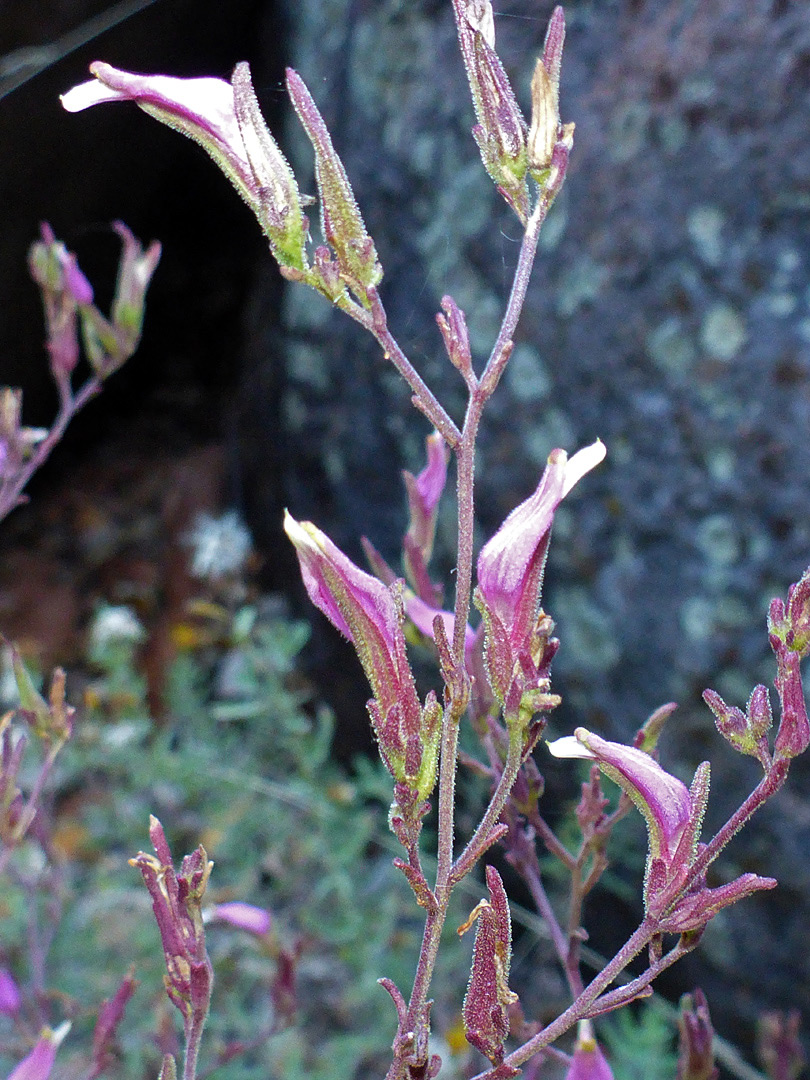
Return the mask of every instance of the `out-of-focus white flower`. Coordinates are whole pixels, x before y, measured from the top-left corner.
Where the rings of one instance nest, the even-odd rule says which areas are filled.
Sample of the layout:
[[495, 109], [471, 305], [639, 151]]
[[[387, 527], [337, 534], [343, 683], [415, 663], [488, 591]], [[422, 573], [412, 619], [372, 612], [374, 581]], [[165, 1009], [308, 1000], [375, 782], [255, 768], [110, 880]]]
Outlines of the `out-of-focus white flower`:
[[122, 644], [137, 645], [145, 639], [146, 631], [135, 613], [127, 606], [102, 605], [96, 613], [90, 628], [90, 648], [93, 653], [102, 652], [111, 645]]
[[237, 512], [232, 510], [217, 517], [204, 513], [199, 514], [192, 528], [185, 536], [185, 542], [192, 551], [191, 572], [195, 577], [215, 580], [239, 572], [244, 566], [251, 552], [252, 542], [248, 529]]

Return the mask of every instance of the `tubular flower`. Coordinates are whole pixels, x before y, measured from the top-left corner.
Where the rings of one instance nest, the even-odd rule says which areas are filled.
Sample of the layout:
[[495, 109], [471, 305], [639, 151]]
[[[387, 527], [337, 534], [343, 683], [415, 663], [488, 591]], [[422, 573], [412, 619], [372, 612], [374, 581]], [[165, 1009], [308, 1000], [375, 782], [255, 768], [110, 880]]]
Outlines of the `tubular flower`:
[[127, 72], [98, 61], [89, 66], [95, 79], [76, 86], [61, 97], [62, 105], [68, 112], [78, 112], [97, 104], [118, 101], [132, 101], [151, 116], [181, 132], [201, 145], [231, 181], [256, 215], [268, 239], [275, 258], [283, 265], [302, 271], [307, 267], [304, 247], [307, 234], [307, 223], [294, 175], [261, 116], [247, 64], [237, 64], [231, 84], [218, 78], [176, 78], [164, 75], [143, 75]]
[[39, 1039], [31, 1051], [12, 1071], [8, 1076], [8, 1080], [47, 1080], [52, 1070], [55, 1060], [57, 1050], [67, 1034], [71, 1026], [70, 1022], [66, 1021], [56, 1029], [44, 1028]]
[[438, 756], [441, 710], [434, 696], [429, 696], [423, 709], [420, 705], [406, 652], [403, 626], [404, 612], [398, 584], [388, 586], [359, 568], [321, 531], [309, 522], [298, 522], [287, 512], [284, 527], [296, 550], [304, 583], [311, 600], [353, 645], [374, 693], [369, 709], [383, 760], [395, 778], [425, 798], [432, 788]]
[[550, 752], [555, 756], [595, 760], [602, 771], [625, 791], [645, 818], [649, 834], [651, 856], [671, 864], [692, 814], [692, 802], [689, 791], [681, 781], [667, 772], [646, 752], [621, 744], [607, 741], [583, 728], [577, 728], [574, 735], [562, 738], [548, 744]]
[[757, 891], [774, 887], [775, 880], [748, 873], [718, 888], [707, 888], [704, 873], [693, 872], [693, 867], [700, 850], [699, 835], [709, 791], [709, 763], [699, 765], [690, 789], [664, 769], [645, 751], [605, 740], [580, 727], [574, 734], [547, 744], [554, 756], [593, 759], [602, 771], [623, 789], [645, 818], [649, 837], [649, 854], [645, 878], [644, 894], [646, 910], [660, 917], [660, 928], [662, 932], [683, 933], [700, 931], [719, 910]]
[[502, 701], [506, 697], [516, 673], [516, 666], [530, 658], [537, 664], [532, 647], [539, 614], [543, 575], [554, 514], [559, 504], [581, 478], [604, 459], [605, 445], [598, 440], [569, 458], [562, 449], [553, 450], [536, 491], [508, 516], [498, 531], [481, 550], [477, 564], [477, 603], [482, 612], [487, 628], [487, 664], [493, 689]]
[[594, 1036], [592, 1024], [587, 1020], [579, 1022], [577, 1040], [571, 1064], [564, 1080], [613, 1080], [613, 1073]]

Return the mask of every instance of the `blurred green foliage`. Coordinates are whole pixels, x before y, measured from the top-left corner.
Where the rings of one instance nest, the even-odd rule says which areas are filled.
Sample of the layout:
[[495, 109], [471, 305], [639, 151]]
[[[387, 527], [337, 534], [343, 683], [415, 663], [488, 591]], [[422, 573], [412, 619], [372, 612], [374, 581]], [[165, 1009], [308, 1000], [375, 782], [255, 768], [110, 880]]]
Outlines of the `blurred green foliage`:
[[[140, 984], [119, 1031], [123, 1058], [118, 1075], [157, 1075], [161, 1050], [170, 1047], [178, 1026], [162, 986], [163, 958], [149, 898], [128, 859], [146, 844], [149, 813], [162, 819], [177, 863], [201, 841], [216, 864], [209, 890], [212, 903], [238, 899], [270, 909], [274, 928], [267, 942], [226, 925], [211, 924], [206, 935], [216, 974], [211, 1016], [204, 1040], [201, 1075], [215, 1065], [218, 1079], [360, 1076], [384, 1073], [395, 1026], [393, 1005], [375, 980], [385, 974], [408, 991], [421, 939], [422, 919], [404, 879], [390, 866], [396, 846], [386, 824], [391, 782], [378, 762], [361, 761], [350, 777], [330, 759], [334, 718], [314, 700], [294, 667], [308, 628], [280, 617], [269, 603], [234, 612], [215, 644], [181, 650], [168, 672], [166, 718], [159, 724], [151, 719], [138, 662], [139, 636], [91, 634], [88, 660], [96, 675], [87, 686], [74, 737], [60, 759], [53, 779], [48, 863], [30, 839], [14, 858], [15, 879], [0, 900], [0, 960], [27, 990], [40, 984], [43, 1016], [53, 1024], [68, 1015], [74, 1026], [58, 1057], [64, 1067], [84, 1072], [98, 1005], [112, 994], [131, 966]], [[281, 953], [296, 957], [295, 1010], [288, 1027], [263, 1041], [274, 1021], [273, 985]], [[443, 1012], [449, 1017], [465, 986], [470, 951], [458, 944], [435, 989], [454, 987]], [[56, 930], [39, 974], [30, 970], [30, 940], [51, 925]], [[0, 1019], [0, 1076], [19, 1058], [9, 1020]], [[225, 1062], [229, 1046], [260, 1043]], [[460, 910], [448, 925], [448, 939], [467, 913]]]
[[615, 1080], [669, 1080], [676, 1075], [677, 1055], [676, 1050], [677, 1028], [670, 1009], [654, 997], [631, 1007], [618, 1010], [599, 1025], [599, 1037], [604, 1040]]

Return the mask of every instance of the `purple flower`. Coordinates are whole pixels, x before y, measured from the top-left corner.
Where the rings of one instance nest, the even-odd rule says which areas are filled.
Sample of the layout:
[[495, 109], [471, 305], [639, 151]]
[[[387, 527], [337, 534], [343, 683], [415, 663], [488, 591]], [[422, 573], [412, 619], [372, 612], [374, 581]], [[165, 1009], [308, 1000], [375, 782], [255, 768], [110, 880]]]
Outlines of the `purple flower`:
[[651, 857], [669, 864], [673, 862], [682, 837], [693, 816], [693, 800], [690, 792], [680, 780], [665, 771], [649, 754], [636, 748], [605, 740], [583, 728], [577, 728], [573, 736], [564, 737], [548, 744], [549, 751], [557, 757], [590, 759], [596, 761], [602, 771], [625, 791], [645, 818], [649, 834]]
[[564, 1080], [613, 1080], [613, 1073], [593, 1034], [592, 1026], [588, 1020], [580, 1021], [577, 1041], [571, 1064]]
[[164, 75], [143, 75], [127, 72], [98, 61], [89, 66], [95, 79], [76, 86], [61, 97], [63, 107], [70, 112], [78, 112], [97, 104], [120, 101], [132, 101], [150, 115], [191, 138], [203, 147], [231, 181], [256, 215], [268, 238], [274, 255], [282, 265], [306, 270], [304, 247], [308, 227], [293, 173], [265, 124], [258, 107], [247, 63], [237, 65], [231, 83], [215, 78], [180, 79]]
[[402, 699], [403, 692], [415, 692], [406, 654], [401, 614], [392, 589], [358, 567], [320, 530], [310, 522], [298, 522], [289, 513], [285, 513], [284, 529], [296, 550], [304, 583], [311, 600], [355, 647], [383, 714]]
[[216, 905], [210, 912], [210, 918], [218, 921], [225, 922], [235, 927], [249, 932], [261, 937], [268, 934], [272, 924], [272, 916], [268, 910], [240, 901], [234, 901]]
[[404, 612], [398, 584], [389, 586], [359, 568], [322, 532], [309, 522], [298, 522], [286, 513], [284, 528], [296, 549], [305, 586], [312, 601], [352, 643], [375, 695], [368, 706], [382, 758], [392, 775], [420, 801], [430, 793], [435, 782], [442, 712], [434, 694], [429, 694], [423, 709], [420, 704], [407, 656], [403, 628]]
[[5, 968], [0, 968], [0, 1014], [11, 1016], [15, 1015], [19, 1010], [21, 1006], [21, 997], [19, 989], [11, 974]]
[[[406, 615], [420, 633], [432, 640], [435, 639], [434, 622], [437, 616], [441, 619], [448, 642], [452, 643], [454, 636], [455, 619], [453, 613], [435, 608], [426, 603], [414, 594], [406, 590], [404, 596], [404, 606]], [[469, 662], [470, 653], [476, 641], [476, 632], [467, 624], [465, 631], [465, 653]]]
[[508, 516], [498, 531], [481, 550], [477, 564], [477, 601], [487, 625], [487, 662], [493, 687], [502, 699], [506, 697], [518, 664], [530, 657], [539, 613], [543, 574], [554, 514], [559, 504], [581, 478], [604, 459], [606, 447], [598, 440], [569, 459], [565, 451], [558, 449], [552, 451], [536, 491]]
[[66, 1022], [54, 1031], [49, 1028], [43, 1029], [39, 1039], [32, 1050], [10, 1073], [7, 1080], [47, 1080], [53, 1067], [57, 1050], [70, 1029], [70, 1022]]
[[428, 576], [427, 565], [432, 554], [439, 501], [444, 490], [447, 478], [448, 451], [443, 439], [437, 431], [426, 438], [427, 464], [417, 476], [405, 470], [403, 476], [407, 491], [410, 517], [409, 526], [403, 542], [403, 557], [405, 574], [420, 598], [426, 602], [438, 604], [441, 599], [441, 589], [435, 587]]

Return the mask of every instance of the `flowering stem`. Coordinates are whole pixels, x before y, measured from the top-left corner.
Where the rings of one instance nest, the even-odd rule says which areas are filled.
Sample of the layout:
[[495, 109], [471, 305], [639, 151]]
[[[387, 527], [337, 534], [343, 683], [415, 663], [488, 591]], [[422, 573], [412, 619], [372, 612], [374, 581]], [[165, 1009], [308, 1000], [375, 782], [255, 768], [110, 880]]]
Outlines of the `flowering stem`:
[[484, 815], [474, 834], [452, 867], [450, 881], [453, 886], [470, 872], [483, 852], [490, 845], [492, 833], [499, 819], [518, 774], [521, 765], [523, 744], [523, 731], [516, 723], [509, 726], [509, 741], [506, 759], [500, 778]]
[[25, 500], [21, 493], [33, 475], [45, 462], [56, 445], [60, 440], [73, 417], [83, 408], [85, 404], [101, 390], [102, 380], [93, 374], [74, 397], [67, 384], [59, 383], [60, 406], [57, 416], [47, 435], [17, 474], [0, 484], [0, 521]]
[[193, 1010], [185, 1031], [186, 1040], [183, 1073], [183, 1080], [195, 1080], [198, 1058], [203, 1030], [207, 1016], [207, 1007], [205, 1011], [199, 1010]]
[[372, 306], [370, 313], [355, 303], [341, 308], [373, 335], [383, 349], [385, 359], [391, 362], [413, 391], [413, 402], [428, 418], [442, 435], [446, 443], [452, 448], [456, 447], [461, 436], [457, 426], [408, 359], [388, 328], [387, 316], [376, 289], [372, 287], [368, 291]]
[[614, 1010], [633, 1001], [645, 992], [653, 981], [665, 970], [675, 963], [695, 947], [698, 940], [694, 939], [688, 944], [681, 937], [677, 944], [665, 955], [656, 961], [641, 975], [619, 988], [598, 998], [594, 1003], [592, 1008], [588, 1010], [587, 1017], [592, 1018]]
[[553, 855], [571, 872], [576, 865], [576, 859], [562, 843], [545, 820], [539, 813], [535, 807], [527, 819], [537, 835], [542, 841], [549, 853]]
[[[555, 1041], [579, 1020], [591, 1015], [589, 1009], [602, 993], [638, 953], [642, 951], [656, 933], [656, 926], [654, 920], [646, 918], [621, 949], [592, 981], [565, 1012], [504, 1059], [504, 1064], [517, 1068], [540, 1050]], [[473, 1080], [482, 1080], [486, 1074], [481, 1074]]]
[[[533, 1054], [558, 1038], [580, 1019], [595, 1016], [614, 1009], [643, 993], [656, 976], [691, 950], [692, 942], [682, 940], [665, 956], [653, 962], [642, 975], [610, 994], [601, 996], [613, 980], [656, 934], [658, 919], [649, 914], [623, 947], [592, 981], [562, 1015], [505, 1058], [505, 1064], [516, 1067], [530, 1058]], [[716, 834], [692, 865], [687, 879], [678, 882], [679, 893], [700, 875], [758, 808], [780, 788], [786, 779], [789, 762], [783, 759], [776, 763], [739, 809]]]
[[511, 291], [504, 318], [481, 380], [487, 388], [487, 397], [494, 390], [500, 375], [498, 368], [504, 366], [504, 359], [508, 357], [508, 347], [513, 338], [522, 310], [535, 259], [540, 230], [551, 206], [564, 181], [565, 171], [561, 170], [558, 180], [553, 189], [545, 189], [538, 201], [528, 221], [521, 245]]
[[691, 866], [686, 884], [690, 883], [700, 876], [717, 857], [726, 845], [742, 828], [758, 809], [780, 789], [787, 778], [790, 760], [782, 758], [775, 761], [768, 772], [745, 801], [700, 853]]
[[573, 940], [566, 936], [554, 911], [543, 884], [536, 852], [533, 841], [529, 840], [518, 853], [512, 852], [510, 859], [518, 870], [526, 883], [538, 912], [543, 919], [546, 925], [573, 998], [577, 998], [584, 989], [578, 963], [578, 957], [572, 948]]
[[[371, 317], [360, 309], [349, 313], [374, 334], [386, 353], [414, 391], [416, 405], [428, 416], [455, 452], [457, 465], [458, 539], [453, 652], [460, 670], [464, 663], [465, 632], [471, 603], [473, 559], [475, 446], [482, 412], [508, 360], [512, 339], [523, 306], [536, 252], [540, 228], [562, 181], [562, 174], [554, 191], [543, 193], [528, 221], [503, 322], [481, 380], [469, 383], [470, 394], [463, 427], [460, 432], [401, 352], [388, 328], [384, 310], [375, 290], [368, 290], [372, 305]], [[457, 864], [453, 865], [455, 776], [457, 766], [459, 721], [467, 703], [450, 699], [444, 715], [438, 789], [438, 840], [437, 845], [436, 910], [427, 913], [421, 950], [407, 1014], [408, 1031], [416, 1032], [427, 1024], [426, 1001], [452, 888], [470, 869], [481, 852], [472, 845], [486, 836], [500, 815], [520, 765], [520, 746], [514, 751], [511, 745], [505, 768], [482, 823]], [[395, 1080], [404, 1075], [404, 1059], [396, 1055], [386, 1080]]]

